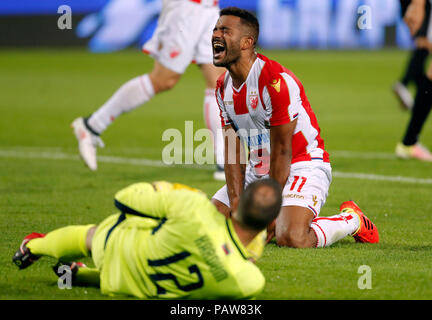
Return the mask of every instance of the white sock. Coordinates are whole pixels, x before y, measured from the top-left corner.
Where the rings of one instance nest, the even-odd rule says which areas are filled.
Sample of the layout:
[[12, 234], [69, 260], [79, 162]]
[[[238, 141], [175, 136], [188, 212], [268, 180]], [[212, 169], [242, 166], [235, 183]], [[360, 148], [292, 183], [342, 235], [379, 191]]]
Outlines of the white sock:
[[204, 106], [204, 116], [206, 125], [208, 129], [212, 132], [213, 136], [214, 149], [216, 161], [216, 163], [219, 167], [223, 168], [224, 164], [224, 146], [223, 135], [221, 125], [220, 110], [217, 103], [214, 89], [207, 88], [205, 91]]
[[139, 76], [130, 80], [121, 86], [112, 96], [109, 100], [90, 116], [87, 122], [90, 127], [96, 132], [100, 134], [121, 114], [132, 110], [150, 100], [154, 94], [154, 89], [148, 74]]
[[353, 234], [359, 227], [360, 223], [358, 215], [349, 213], [342, 213], [337, 215], [329, 217], [321, 217], [315, 218], [312, 222], [311, 227], [314, 231], [317, 238], [317, 243], [316, 247], [324, 247], [329, 246], [334, 243], [344, 238], [349, 235]]

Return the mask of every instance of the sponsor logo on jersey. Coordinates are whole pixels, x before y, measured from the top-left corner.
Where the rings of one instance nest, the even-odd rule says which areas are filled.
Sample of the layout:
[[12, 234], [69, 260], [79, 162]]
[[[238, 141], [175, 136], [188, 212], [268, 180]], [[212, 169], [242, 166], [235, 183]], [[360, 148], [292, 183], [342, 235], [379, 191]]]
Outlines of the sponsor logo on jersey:
[[304, 196], [303, 195], [293, 194], [287, 194], [282, 197], [287, 198], [301, 199], [304, 199]]
[[[245, 136], [244, 136], [247, 140], [248, 146], [251, 147], [261, 146], [264, 144], [269, 144], [270, 142], [270, 137], [268, 132], [260, 133], [261, 134], [256, 134], [256, 132], [260, 130], [257, 129], [253, 129], [249, 130], [249, 135]], [[243, 130], [242, 132], [239, 132], [239, 134], [243, 134]]]
[[312, 196], [313, 206], [315, 207], [317, 205], [318, 201], [317, 200], [317, 196], [315, 195]]
[[271, 86], [275, 89], [278, 94], [280, 91], [280, 83], [281, 79], [274, 79], [270, 85]]

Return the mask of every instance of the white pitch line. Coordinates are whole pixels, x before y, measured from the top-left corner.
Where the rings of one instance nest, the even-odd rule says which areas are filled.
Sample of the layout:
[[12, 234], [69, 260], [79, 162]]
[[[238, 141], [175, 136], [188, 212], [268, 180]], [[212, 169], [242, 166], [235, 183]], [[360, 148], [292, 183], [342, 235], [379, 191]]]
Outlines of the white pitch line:
[[346, 151], [335, 150], [328, 153], [330, 153], [330, 158], [334, 157], [339, 158], [351, 158], [362, 159], [383, 160], [399, 160], [394, 153], [378, 152], [366, 152]]
[[[176, 167], [196, 169], [207, 170], [213, 170], [213, 166], [208, 165], [186, 164], [176, 164], [170, 165], [158, 160], [154, 160], [142, 158], [129, 158], [113, 156], [104, 156], [100, 155], [102, 156], [98, 156], [98, 162], [104, 163], [121, 164], [142, 166], [159, 167], [168, 167], [172, 166]], [[28, 151], [21, 149], [20, 151], [16, 150], [0, 150], [0, 157], [5, 158], [37, 159], [58, 160], [81, 160], [79, 156], [56, 151], [57, 152], [41, 151]]]
[[[59, 151], [35, 151], [35, 148], [23, 148], [19, 149], [0, 149], [0, 158], [40, 159], [55, 160], [68, 160], [81, 161], [79, 156], [61, 152]], [[154, 160], [142, 158], [131, 158], [112, 156], [99, 156], [98, 161], [102, 163], [120, 164], [141, 166], [158, 167], [176, 167], [196, 169], [205, 170], [209, 171], [214, 170], [214, 166], [210, 165], [184, 164], [176, 164], [170, 165], [158, 160]], [[365, 180], [394, 182], [420, 184], [432, 184], [432, 179], [428, 178], [419, 178], [400, 176], [390, 176], [362, 173], [347, 172], [333, 171], [332, 174], [334, 178], [344, 178]], [[345, 155], [350, 152], [344, 151]]]
[[404, 183], [425, 184], [432, 184], [432, 179], [424, 178], [419, 178], [399, 176], [388, 176], [372, 174], [347, 172], [333, 171], [331, 176], [338, 178], [351, 178], [363, 180], [381, 181], [400, 182]]

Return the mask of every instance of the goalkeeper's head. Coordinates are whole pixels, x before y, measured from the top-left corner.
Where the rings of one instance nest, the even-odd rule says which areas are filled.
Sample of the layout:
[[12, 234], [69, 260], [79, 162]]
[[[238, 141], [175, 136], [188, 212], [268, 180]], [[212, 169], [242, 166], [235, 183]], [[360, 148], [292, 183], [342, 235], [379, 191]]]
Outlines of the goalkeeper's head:
[[234, 218], [245, 228], [255, 231], [260, 231], [266, 228], [277, 216], [281, 208], [282, 200], [282, 188], [276, 180], [269, 178], [268, 178], [255, 181], [247, 186], [240, 198], [238, 209]]

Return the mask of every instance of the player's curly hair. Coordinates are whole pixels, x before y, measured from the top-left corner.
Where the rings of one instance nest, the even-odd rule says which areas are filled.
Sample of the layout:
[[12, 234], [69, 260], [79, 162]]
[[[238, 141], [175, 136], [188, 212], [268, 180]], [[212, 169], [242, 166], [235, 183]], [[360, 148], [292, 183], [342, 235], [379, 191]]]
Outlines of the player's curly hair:
[[254, 14], [246, 10], [238, 8], [239, 7], [226, 7], [220, 11], [220, 16], [228, 15], [235, 16], [239, 17], [241, 19], [242, 23], [248, 26], [251, 30], [251, 35], [253, 36], [254, 40], [254, 46], [255, 46], [258, 40], [259, 34], [259, 29], [260, 29], [258, 20]]
[[240, 222], [244, 227], [255, 230], [260, 231], [267, 227], [278, 215], [281, 208], [282, 200], [282, 189], [279, 183], [275, 179], [267, 178], [254, 181], [246, 187], [240, 198], [238, 209]]

